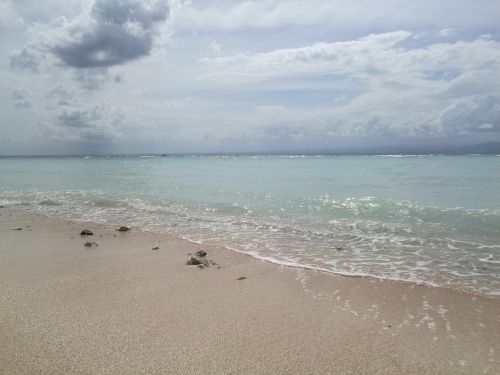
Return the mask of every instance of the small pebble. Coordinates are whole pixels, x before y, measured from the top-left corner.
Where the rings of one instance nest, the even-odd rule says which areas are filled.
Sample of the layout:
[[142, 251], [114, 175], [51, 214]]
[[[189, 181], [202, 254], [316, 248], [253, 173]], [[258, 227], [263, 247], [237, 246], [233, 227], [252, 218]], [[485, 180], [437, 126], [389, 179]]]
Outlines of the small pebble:
[[200, 260], [196, 259], [198, 258], [192, 257], [191, 258], [191, 259], [187, 261], [187, 265], [201, 265], [201, 264]]

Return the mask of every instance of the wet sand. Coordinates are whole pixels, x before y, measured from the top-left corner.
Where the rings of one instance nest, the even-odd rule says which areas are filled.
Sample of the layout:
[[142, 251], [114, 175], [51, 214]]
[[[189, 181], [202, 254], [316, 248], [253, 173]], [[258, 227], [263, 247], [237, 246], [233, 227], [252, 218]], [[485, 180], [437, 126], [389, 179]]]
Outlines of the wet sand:
[[[279, 266], [220, 248], [196, 245], [177, 238], [137, 230], [121, 233], [111, 226], [55, 219], [0, 207], [0, 374], [13, 374], [342, 374], [500, 374], [500, 298], [461, 293], [454, 290], [366, 278], [345, 277], [321, 272]], [[199, 248], [208, 251], [207, 258], [217, 263], [202, 269], [185, 263]], [[78, 234], [86, 227], [95, 235], [85, 238]], [[84, 241], [95, 241], [99, 246], [86, 248]]]

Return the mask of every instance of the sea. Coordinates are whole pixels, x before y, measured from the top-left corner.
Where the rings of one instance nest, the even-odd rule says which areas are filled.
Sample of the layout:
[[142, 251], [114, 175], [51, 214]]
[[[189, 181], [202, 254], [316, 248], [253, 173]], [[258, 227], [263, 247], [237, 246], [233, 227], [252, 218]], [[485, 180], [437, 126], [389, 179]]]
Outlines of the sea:
[[338, 274], [404, 281], [487, 295], [500, 295], [500, 155], [372, 155], [366, 156], [292, 155], [167, 155], [90, 156], [76, 157], [0, 157], [0, 204], [53, 217], [128, 226], [177, 236], [202, 244], [218, 245], [281, 265], [315, 269]]

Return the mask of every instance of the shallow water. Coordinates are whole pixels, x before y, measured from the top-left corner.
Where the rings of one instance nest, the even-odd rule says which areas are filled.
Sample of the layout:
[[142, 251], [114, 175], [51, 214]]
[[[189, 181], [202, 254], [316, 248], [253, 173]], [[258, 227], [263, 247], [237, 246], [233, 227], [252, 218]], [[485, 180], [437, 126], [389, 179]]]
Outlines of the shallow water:
[[279, 263], [315, 268], [348, 275], [368, 275], [381, 278], [397, 279], [449, 287], [488, 294], [500, 295], [500, 156], [264, 156], [87, 157], [28, 157], [0, 158], [0, 204], [13, 205], [35, 212], [72, 219], [125, 224], [177, 235], [199, 242], [222, 245]]

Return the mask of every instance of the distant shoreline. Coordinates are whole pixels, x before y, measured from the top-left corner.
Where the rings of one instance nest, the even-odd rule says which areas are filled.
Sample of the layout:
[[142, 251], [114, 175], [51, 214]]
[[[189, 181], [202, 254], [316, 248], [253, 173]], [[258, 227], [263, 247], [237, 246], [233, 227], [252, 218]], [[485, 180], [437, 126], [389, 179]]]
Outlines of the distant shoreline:
[[344, 156], [417, 156], [433, 156], [437, 157], [442, 156], [500, 156], [500, 150], [499, 151], [468, 153], [449, 153], [443, 152], [439, 153], [413, 153], [409, 152], [405, 153], [326, 153], [274, 153], [260, 152], [226, 153], [190, 153], [150, 154], [146, 153], [128, 154], [72, 154], [50, 155], [0, 155], [0, 158], [54, 158], [63, 157], [70, 158], [99, 157], [180, 157], [206, 157], [215, 156], [240, 157], [263, 156], [286, 156], [304, 157]]

